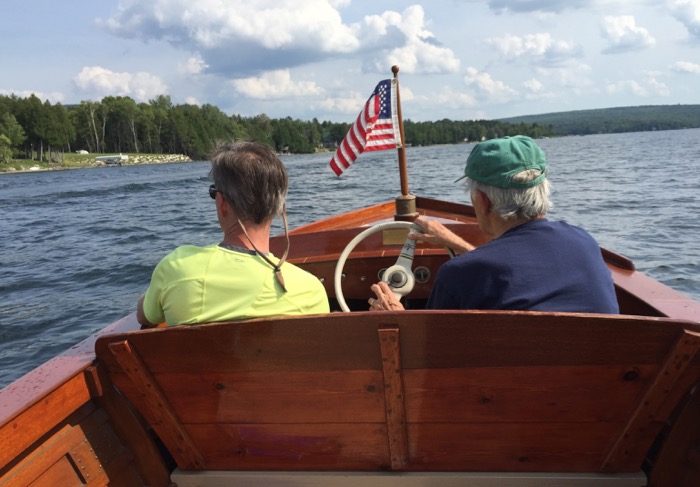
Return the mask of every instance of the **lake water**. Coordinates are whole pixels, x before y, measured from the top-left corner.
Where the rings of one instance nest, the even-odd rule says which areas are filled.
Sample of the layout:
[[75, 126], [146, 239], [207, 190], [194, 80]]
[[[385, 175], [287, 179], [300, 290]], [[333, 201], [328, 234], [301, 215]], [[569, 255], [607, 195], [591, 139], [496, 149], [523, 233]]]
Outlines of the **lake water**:
[[[115, 167], [0, 175], [0, 388], [134, 309], [135, 301], [148, 285], [151, 271], [160, 258], [176, 246], [187, 243], [202, 245], [219, 241], [221, 236], [212, 200], [208, 197], [208, 162]], [[539, 141], [550, 161], [554, 208], [549, 218], [563, 219], [588, 229], [602, 245], [633, 259], [638, 269], [700, 300], [700, 129], [558, 138]], [[290, 173], [289, 218], [291, 227], [342, 211], [393, 198], [400, 193], [395, 151], [365, 154], [339, 179], [327, 168], [330, 154], [281, 156]], [[414, 194], [463, 202], [469, 201], [461, 184], [452, 183], [461, 174], [471, 144], [408, 148], [409, 187]]]

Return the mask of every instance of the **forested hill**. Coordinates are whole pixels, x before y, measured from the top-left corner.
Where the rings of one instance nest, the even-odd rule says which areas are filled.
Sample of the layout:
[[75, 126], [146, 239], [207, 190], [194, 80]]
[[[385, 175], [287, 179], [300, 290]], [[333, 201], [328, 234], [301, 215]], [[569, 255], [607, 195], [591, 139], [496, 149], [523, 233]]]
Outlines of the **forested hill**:
[[614, 133], [638, 131], [665, 130], [700, 127], [700, 105], [655, 105], [653, 106], [621, 107], [550, 113], [506, 118], [498, 120], [507, 123], [515, 123], [536, 124], [550, 128], [554, 135], [581, 135], [599, 133]]

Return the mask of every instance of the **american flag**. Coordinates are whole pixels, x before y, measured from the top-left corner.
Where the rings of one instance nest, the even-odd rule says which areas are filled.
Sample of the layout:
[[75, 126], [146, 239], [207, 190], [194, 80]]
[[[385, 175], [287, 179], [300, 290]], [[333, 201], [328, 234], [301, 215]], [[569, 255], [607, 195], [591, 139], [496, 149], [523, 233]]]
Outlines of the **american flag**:
[[356, 158], [364, 151], [376, 151], [392, 149], [401, 147], [396, 101], [396, 79], [387, 79], [378, 83], [374, 91], [367, 101], [363, 109], [337, 149], [329, 164], [334, 173], [338, 176], [353, 163]]

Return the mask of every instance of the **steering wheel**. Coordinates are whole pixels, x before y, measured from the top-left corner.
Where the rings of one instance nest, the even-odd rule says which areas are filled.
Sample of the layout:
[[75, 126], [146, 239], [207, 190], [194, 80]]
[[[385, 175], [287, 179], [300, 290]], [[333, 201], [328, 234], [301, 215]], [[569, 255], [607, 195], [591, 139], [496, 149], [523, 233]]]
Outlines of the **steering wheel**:
[[[407, 238], [395, 264], [386, 269], [383, 274], [381, 280], [388, 283], [394, 293], [399, 298], [411, 292], [415, 283], [412, 265], [416, 244], [415, 240]], [[354, 237], [346, 246], [340, 255], [335, 268], [334, 277], [334, 285], [336, 298], [342, 311], [350, 312], [343, 295], [341, 279], [346, 260], [351, 252], [358, 244], [369, 236], [387, 229], [409, 229], [414, 228], [419, 229], [420, 227], [414, 223], [402, 221], [390, 221], [376, 224], [366, 229]]]

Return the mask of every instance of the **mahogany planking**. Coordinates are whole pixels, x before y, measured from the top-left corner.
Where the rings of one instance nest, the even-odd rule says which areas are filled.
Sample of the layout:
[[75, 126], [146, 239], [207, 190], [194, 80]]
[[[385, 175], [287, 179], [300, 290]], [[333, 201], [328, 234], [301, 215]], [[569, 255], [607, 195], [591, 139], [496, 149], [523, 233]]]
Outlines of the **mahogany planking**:
[[[637, 471], [661, 424], [658, 412], [668, 408], [668, 398], [678, 398], [700, 379], [698, 367], [691, 366], [660, 382], [664, 388], [650, 389], [658, 382], [662, 366], [682, 336], [697, 348], [696, 324], [659, 318], [561, 313], [457, 311], [419, 311], [398, 313], [335, 313], [330, 316], [284, 318], [137, 332], [101, 338], [96, 345], [99, 358], [106, 364], [115, 383], [132, 400], [142, 393], [119, 369], [108, 349], [109, 343], [128, 341], [177, 417], [209, 468], [452, 470], [541, 471], [599, 471], [635, 415], [635, 425], [645, 429], [633, 440], [635, 454], [616, 464], [612, 472]], [[392, 424], [390, 411], [405, 403], [408, 452], [401, 453], [401, 415]], [[380, 431], [385, 435], [381, 453], [374, 440], [353, 436], [357, 432]], [[650, 418], [637, 414], [641, 397], [649, 397], [656, 413]], [[379, 335], [384, 330], [393, 330], [396, 345], [383, 351]], [[382, 355], [400, 357], [399, 376], [393, 378], [397, 365], [382, 369]], [[387, 393], [387, 379], [402, 390], [400, 403]], [[398, 454], [386, 449], [393, 444]]]
[[386, 428], [383, 423], [321, 424], [209, 424], [187, 425], [188, 431], [206, 458], [210, 469], [246, 470], [251, 469], [278, 470], [389, 470], [389, 459]]
[[611, 435], [621, 428], [622, 424], [605, 422], [573, 424], [552, 421], [540, 423], [429, 423], [409, 424], [409, 440], [410, 462], [406, 470], [421, 471], [486, 471], [509, 472], [597, 472], [605, 452], [600, 446], [607, 444]]
[[[252, 371], [214, 373], [203, 372], [182, 373], [161, 373], [154, 375], [177, 415], [187, 424], [224, 422], [229, 423], [360, 423], [369, 422], [380, 423], [384, 421], [384, 409], [383, 390], [380, 371], [360, 370], [306, 372]], [[123, 374], [113, 374], [115, 383], [128, 395], [136, 394], [137, 390]]]

